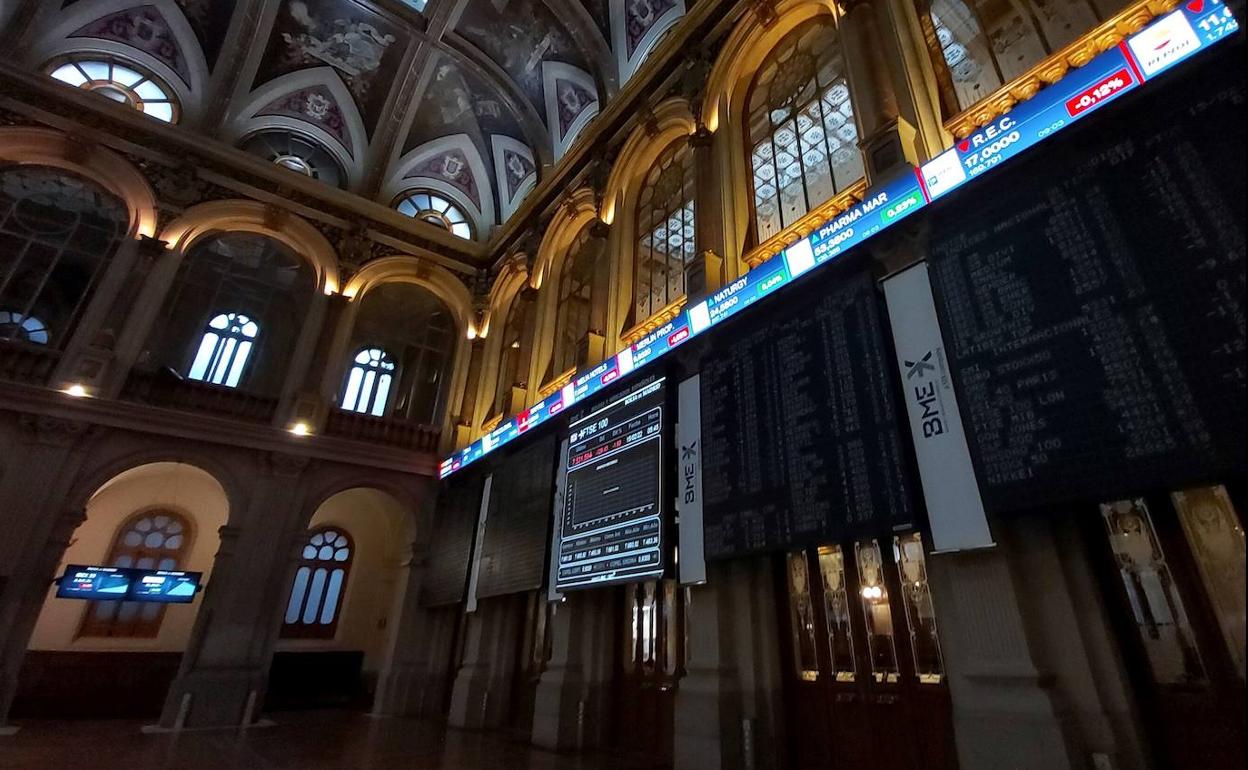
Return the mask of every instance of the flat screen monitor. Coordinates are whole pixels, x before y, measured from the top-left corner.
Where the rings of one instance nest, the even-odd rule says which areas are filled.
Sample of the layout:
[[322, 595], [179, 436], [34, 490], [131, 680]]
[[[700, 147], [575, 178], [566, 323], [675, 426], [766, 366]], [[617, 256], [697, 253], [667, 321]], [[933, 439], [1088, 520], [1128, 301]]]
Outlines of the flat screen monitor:
[[127, 598], [130, 584], [132, 578], [129, 570], [122, 568], [95, 566], [69, 565], [59, 581], [56, 597], [61, 598], [72, 598], [94, 600], [121, 600]]
[[198, 572], [78, 565], [69, 565], [58, 583], [56, 597], [61, 598], [72, 598], [90, 600], [116, 600], [169, 603], [191, 603], [199, 589], [202, 573]]
[[597, 405], [569, 424], [564, 469], [562, 509], [556, 511], [559, 536], [555, 582], [557, 592], [661, 577], [664, 570], [664, 530], [662, 462], [664, 437], [665, 381], [662, 377], [640, 384]]

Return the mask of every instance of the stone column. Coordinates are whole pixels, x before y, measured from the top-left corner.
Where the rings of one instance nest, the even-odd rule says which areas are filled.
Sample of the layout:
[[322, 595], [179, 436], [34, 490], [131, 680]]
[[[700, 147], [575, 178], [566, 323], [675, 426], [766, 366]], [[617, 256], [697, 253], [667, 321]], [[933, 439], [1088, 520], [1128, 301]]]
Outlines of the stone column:
[[925, 159], [916, 155], [913, 120], [900, 120], [895, 72], [903, 67], [895, 37], [886, 33], [888, 17], [885, 9], [876, 8], [880, 0], [849, 0], [840, 24], [840, 30], [854, 110], [860, 132], [860, 146], [864, 155], [868, 184], [875, 184], [911, 164], [916, 164]]
[[516, 600], [523, 596], [505, 596], [482, 600], [477, 611], [466, 616], [463, 662], [454, 681], [448, 722], [452, 726], [473, 729], [491, 729], [503, 726], [506, 722], [515, 663], [516, 642], [523, 629], [517, 621]]
[[310, 300], [300, 333], [287, 365], [286, 375], [281, 388], [279, 405], [275, 413], [275, 426], [283, 428], [287, 427], [296, 420], [296, 407], [299, 392], [305, 385], [310, 363], [326, 324], [329, 299], [326, 295], [318, 292]]
[[609, 714], [614, 645], [611, 590], [588, 590], [569, 594], [565, 601], [555, 605], [549, 628], [552, 642], [552, 656], [538, 683], [534, 707], [532, 742], [539, 747], [557, 750], [592, 748], [601, 744], [606, 732], [606, 720]]
[[4, 525], [4, 536], [0, 538], [0, 726], [5, 723], [16, 689], [18, 672], [54, 572], [74, 531], [83, 519], [84, 513], [77, 508], [66, 510], [62, 507], [82, 461], [80, 446], [88, 428], [86, 424], [50, 418], [23, 415], [20, 419], [26, 436], [5, 461], [5, 472], [0, 475], [0, 520]]
[[704, 126], [700, 126], [690, 140], [693, 156], [695, 183], [695, 241], [698, 255], [685, 267], [686, 293], [690, 305], [723, 286], [726, 281], [723, 256], [726, 252], [723, 188], [713, 149], [714, 136]]
[[[348, 361], [344, 360], [350, 353], [346, 350], [349, 339], [343, 339], [344, 321], [354, 324], [354, 314], [346, 313], [351, 301], [341, 294], [327, 296], [324, 303], [324, 314], [310, 354], [310, 360], [300, 386], [295, 389], [289, 422], [305, 422], [315, 433], [323, 429], [328, 411], [335, 406], [334, 399], [341, 385]], [[351, 334], [348, 327], [346, 335]]]
[[281, 621], [282, 606], [288, 592], [295, 557], [303, 530], [299, 492], [307, 459], [273, 453], [266, 458], [263, 470], [249, 481], [250, 497], [239, 503], [241, 510], [231, 513], [231, 523], [220, 530], [221, 541], [210, 581], [176, 679], [170, 687], [160, 722], [163, 727], [234, 727], [251, 722], [262, 708], [271, 660]]
[[960, 765], [967, 770], [1008, 767], [1023, 770], [1053, 770], [1083, 765], [1069, 754], [1050, 676], [1036, 667], [1028, 642], [1021, 603], [1010, 568], [1011, 555], [1001, 545], [993, 550], [933, 555], [928, 561], [952, 703], [954, 725]]
[[71, 384], [81, 384], [93, 393], [111, 393], [114, 382], [124, 380], [125, 373], [114, 364], [124, 315], [132, 308], [138, 290], [155, 260], [164, 250], [165, 242], [145, 237], [125, 240], [112, 257], [77, 324], [53, 375], [51, 385], [59, 389]]
[[124, 386], [125, 378], [145, 349], [166, 297], [176, 279], [178, 270], [185, 255], [181, 250], [158, 249], [155, 245], [165, 243], [158, 241], [153, 244], [152, 251], [149, 255], [152, 265], [141, 280], [141, 285], [132, 297], [124, 323], [119, 323], [121, 330], [116, 343], [113, 368], [114, 376], [109, 378], [103, 397], [116, 399]]

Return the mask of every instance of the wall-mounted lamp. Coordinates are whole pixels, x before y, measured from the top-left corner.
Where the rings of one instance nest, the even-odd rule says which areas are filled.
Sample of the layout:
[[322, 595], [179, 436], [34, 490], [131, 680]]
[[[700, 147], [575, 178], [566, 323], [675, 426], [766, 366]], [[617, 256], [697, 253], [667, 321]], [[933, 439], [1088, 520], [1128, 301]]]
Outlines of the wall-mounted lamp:
[[83, 384], [75, 383], [64, 388], [62, 392], [74, 398], [81, 398], [89, 396], [90, 394], [87, 388]]
[[290, 426], [289, 432], [297, 436], [307, 436], [311, 434], [311, 429], [307, 422], [299, 421]]

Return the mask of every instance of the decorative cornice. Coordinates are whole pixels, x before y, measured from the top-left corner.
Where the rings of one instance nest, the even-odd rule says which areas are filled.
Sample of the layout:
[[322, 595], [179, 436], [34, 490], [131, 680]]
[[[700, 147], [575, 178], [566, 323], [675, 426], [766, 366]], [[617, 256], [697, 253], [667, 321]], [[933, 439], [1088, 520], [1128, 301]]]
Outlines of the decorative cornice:
[[851, 185], [839, 194], [809, 212], [800, 219], [746, 254], [744, 260], [751, 269], [769, 260], [791, 245], [804, 238], [851, 206], [862, 200], [867, 188], [867, 183], [865, 177]]
[[542, 399], [561, 389], [571, 381], [577, 370], [575, 366], [561, 374], [552, 380], [546, 383], [539, 389], [538, 396], [538, 400]]
[[682, 294], [675, 300], [652, 315], [647, 319], [625, 331], [621, 336], [621, 343], [622, 347], [630, 346], [646, 335], [675, 318], [687, 302], [687, 296]]
[[956, 138], [960, 139], [1007, 113], [1020, 103], [1029, 100], [1045, 86], [1055, 84], [1067, 75], [1072, 68], [1082, 67], [1098, 54], [1116, 46], [1127, 37], [1143, 28], [1152, 19], [1169, 11], [1178, 5], [1179, 0], [1143, 0], [1131, 5], [1052, 55], [1039, 62], [1022, 75], [1012, 80], [968, 109], [947, 120], [945, 126]]

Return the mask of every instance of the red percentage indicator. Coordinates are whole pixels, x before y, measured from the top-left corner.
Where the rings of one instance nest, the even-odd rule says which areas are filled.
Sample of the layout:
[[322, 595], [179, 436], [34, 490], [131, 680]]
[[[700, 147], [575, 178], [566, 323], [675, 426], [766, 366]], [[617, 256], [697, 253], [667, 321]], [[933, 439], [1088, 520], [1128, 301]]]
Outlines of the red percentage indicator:
[[1074, 117], [1093, 108], [1134, 84], [1134, 80], [1128, 69], [1124, 67], [1072, 97], [1066, 101], [1066, 108], [1070, 116]]

